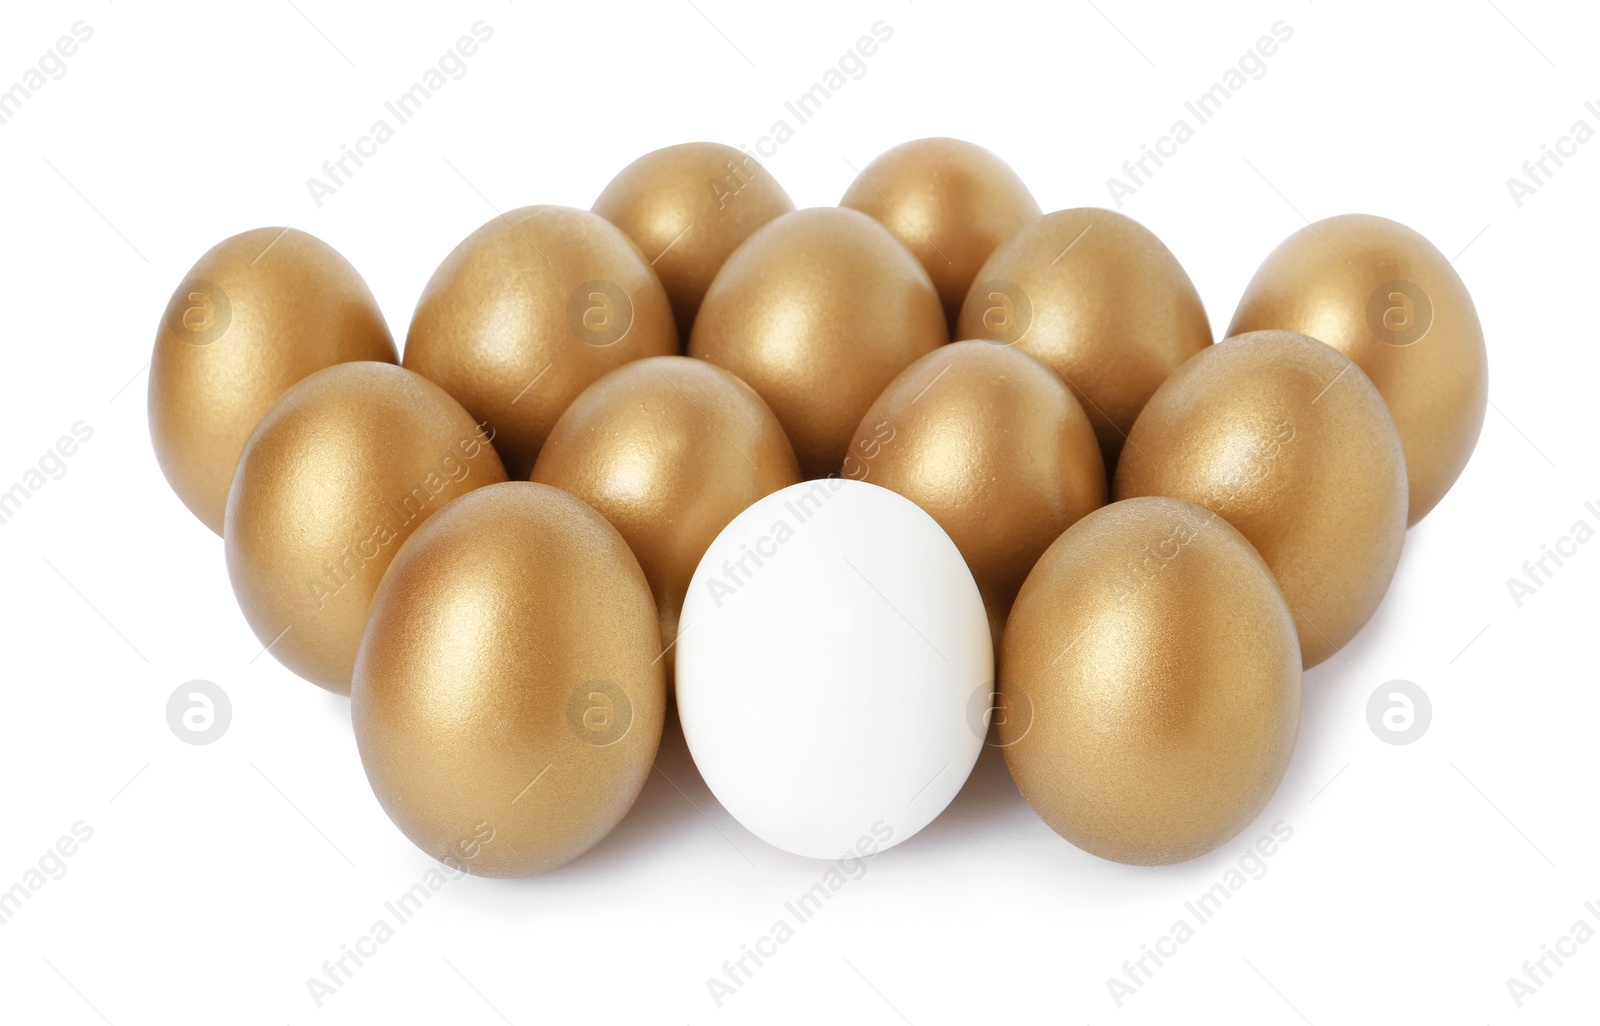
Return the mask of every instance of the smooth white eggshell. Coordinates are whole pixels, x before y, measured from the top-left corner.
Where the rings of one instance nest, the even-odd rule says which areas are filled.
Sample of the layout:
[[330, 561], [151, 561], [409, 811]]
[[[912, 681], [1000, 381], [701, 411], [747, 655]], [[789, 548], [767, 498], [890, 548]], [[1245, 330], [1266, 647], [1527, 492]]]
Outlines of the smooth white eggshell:
[[981, 750], [993, 672], [991, 639], [980, 594], [958, 549], [935, 521], [910, 500], [873, 484], [834, 478], [795, 484], [761, 499], [735, 518], [714, 541], [692, 577], [676, 649], [677, 704], [688, 745], [705, 782], [730, 813], [753, 834], [786, 851], [819, 859], [866, 853], [904, 841], [933, 820], [959, 791]]

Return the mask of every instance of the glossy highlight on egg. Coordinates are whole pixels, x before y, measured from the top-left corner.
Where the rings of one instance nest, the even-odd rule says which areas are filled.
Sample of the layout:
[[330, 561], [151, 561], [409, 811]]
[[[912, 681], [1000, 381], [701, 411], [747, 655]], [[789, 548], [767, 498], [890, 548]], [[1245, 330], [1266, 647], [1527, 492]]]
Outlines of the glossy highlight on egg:
[[1272, 569], [1295, 616], [1306, 668], [1322, 663], [1350, 641], [1380, 605], [1400, 559], [1406, 527], [1407, 477], [1401, 441], [1381, 396], [1362, 371], [1345, 356], [1318, 341], [1292, 332], [1263, 331], [1230, 338], [1193, 357], [1158, 389], [1136, 422], [1116, 473], [1114, 497], [1162, 495], [1188, 500], [1221, 514], [1251, 542]]
[[1289, 330], [1315, 338], [1349, 356], [1370, 378], [1390, 408], [1404, 448], [1409, 484], [1408, 524], [1415, 524], [1437, 505], [1462, 472], [1476, 444], [1488, 405], [1487, 355], [1482, 328], [1470, 294], [1449, 259], [1421, 234], [1402, 224], [1373, 215], [1347, 214], [1321, 220], [1291, 235], [1268, 256], [1249, 283], [1234, 314], [1229, 335], [1268, 329]]
[[378, 590], [360, 647], [352, 696], [352, 721], [364, 768], [377, 798], [396, 825], [429, 856], [477, 875], [526, 877], [558, 868], [600, 842], [630, 809], [653, 765], [664, 722], [665, 694], [654, 605], [642, 570], [620, 535], [594, 509], [555, 487], [508, 481], [476, 490], [430, 519], [403, 545]]
[[1074, 392], [1094, 426], [1108, 471], [1114, 470], [1129, 431], [1148, 397], [1182, 362], [1212, 343], [1212, 332], [1198, 293], [1177, 259], [1149, 229], [1124, 215], [1097, 207], [1056, 211], [1031, 221], [997, 248], [982, 267], [964, 303], [955, 334], [957, 339], [989, 339], [1016, 345], [1054, 369]]
[[389, 364], [357, 362], [334, 365], [302, 379], [265, 417], [248, 442], [230, 491], [224, 534], [224, 551], [231, 583], [245, 617], [266, 652], [305, 679], [338, 693], [348, 693], [357, 649], [373, 595], [401, 543], [429, 517], [472, 489], [506, 479], [490, 433], [440, 388], [417, 374]]
[[[332, 247], [294, 228], [261, 228], [225, 239], [197, 260], [166, 303], [150, 364], [149, 431], [156, 460], [179, 500], [221, 536], [229, 582], [261, 655], [349, 702], [358, 755], [377, 804], [417, 850], [459, 875], [536, 877], [606, 847], [647, 785], [672, 714], [716, 810], [693, 798], [694, 781], [666, 780], [745, 860], [826, 859], [819, 886], [946, 819], [921, 844], [992, 824], [1000, 753], [1021, 797], [1055, 834], [1093, 856], [1135, 866], [1171, 865], [1216, 851], [1265, 811], [1288, 770], [1298, 739], [1305, 671], [1336, 659], [1381, 612], [1411, 525], [1433, 510], [1466, 467], [1487, 409], [1486, 347], [1472, 299], [1450, 261], [1412, 228], [1369, 214], [1327, 218], [1289, 236], [1256, 270], [1220, 343], [1185, 267], [1149, 227], [1110, 209], [1041, 209], [1001, 157], [971, 142], [932, 136], [895, 145], [854, 172], [838, 207], [802, 208], [748, 151], [711, 141], [662, 146], [625, 165], [585, 209], [539, 204], [500, 212], [455, 245], [420, 290], [401, 359], [371, 290]], [[654, 808], [608, 850], [631, 857], [671, 817]]]
[[934, 282], [953, 331], [964, 300], [978, 272], [995, 248], [1041, 212], [1037, 203], [1018, 175], [996, 155], [977, 145], [957, 139], [929, 138], [906, 142], [888, 150], [862, 169], [841, 199], [840, 206], [858, 210], [878, 220], [915, 255]]
[[156, 458], [176, 494], [201, 521], [220, 536], [229, 488], [244, 445], [261, 420], [291, 386], [318, 369], [348, 361], [399, 362], [395, 345], [372, 293], [354, 267], [329, 245], [298, 229], [271, 227], [242, 232], [217, 244], [195, 263], [172, 294], [161, 320], [151, 360], [148, 390], [149, 427]]
[[814, 479], [837, 471], [856, 426], [877, 395], [911, 362], [949, 341], [938, 293], [924, 268], [881, 224], [855, 210], [815, 207], [784, 215], [755, 232], [727, 261], [708, 290], [690, 340], [688, 354], [728, 370], [749, 384], [773, 410], [792, 442], [804, 476]]
[[641, 563], [659, 611], [664, 645], [677, 638], [679, 614], [692, 573], [709, 545], [725, 525], [757, 499], [801, 480], [794, 453], [774, 414], [747, 384], [705, 361], [669, 355], [631, 362], [599, 379], [573, 402], [551, 433], [534, 468], [532, 480], [561, 488], [590, 504], [617, 528]]
[[643, 254], [618, 228], [594, 213], [557, 206], [533, 206], [510, 211], [484, 224], [455, 248], [434, 273], [418, 302], [407, 337], [403, 366], [435, 382], [496, 434], [496, 445], [512, 478], [526, 478], [551, 428], [575, 397], [602, 374], [633, 359], [678, 352], [677, 334], [666, 293]]
[[1107, 501], [1107, 477], [1093, 429], [1077, 400], [1054, 373], [1022, 350], [988, 341], [969, 340], [939, 348], [903, 371], [866, 412], [840, 470], [843, 477], [879, 485], [912, 499], [945, 529], [965, 558], [983, 596], [996, 646], [1013, 598], [1038, 557], [1071, 524]]
[[1193, 859], [1227, 842], [1255, 818], [1273, 795], [1288, 766], [1299, 731], [1302, 683], [1299, 647], [1292, 616], [1271, 571], [1245, 538], [1221, 517], [1181, 499], [1142, 497], [1110, 504], [1083, 518], [1053, 543], [1024, 582], [1007, 625], [1000, 663], [999, 741], [1020, 793], [1053, 830], [1082, 849], [1105, 859], [1135, 865], [1162, 865]]
[[720, 143], [692, 142], [662, 148], [634, 160], [610, 181], [592, 206], [594, 212], [622, 229], [651, 262], [671, 301], [680, 338], [686, 342], [705, 292], [729, 255], [757, 228], [794, 209], [793, 201], [768, 171], [750, 154]]

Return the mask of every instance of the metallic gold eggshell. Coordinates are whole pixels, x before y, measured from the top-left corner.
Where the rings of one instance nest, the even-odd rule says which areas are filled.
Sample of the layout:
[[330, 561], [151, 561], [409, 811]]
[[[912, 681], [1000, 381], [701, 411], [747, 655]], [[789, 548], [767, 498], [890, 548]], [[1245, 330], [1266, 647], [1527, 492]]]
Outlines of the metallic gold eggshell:
[[1407, 484], [1404, 454], [1391, 416], [1376, 388], [1350, 359], [1315, 339], [1289, 332], [1263, 331], [1230, 338], [1193, 358], [1168, 379], [1146, 405], [1130, 436], [1115, 478], [1114, 497], [1162, 495], [1184, 499], [1217, 512], [1248, 539], [1272, 569], [1295, 616], [1306, 669], [1319, 664], [1352, 639], [1381, 603], [1399, 560], [1406, 528]]
[[936, 284], [950, 327], [954, 328], [964, 300], [978, 272], [995, 248], [1029, 221], [1041, 215], [1040, 208], [1025, 184], [1003, 160], [976, 144], [949, 138], [926, 138], [903, 143], [883, 153], [859, 173], [838, 204], [867, 214], [880, 222], [917, 257]]
[[362, 642], [352, 695], [352, 719], [360, 754], [374, 793], [397, 826], [424, 852], [451, 867], [486, 876], [527, 876], [559, 867], [597, 844], [630, 809], [654, 763], [664, 723], [665, 697], [657, 617], [643, 572], [621, 536], [603, 517], [572, 495], [542, 484], [509, 481], [468, 494], [423, 525], [402, 548], [382, 580]]
[[725, 263], [706, 295], [690, 339], [689, 354], [731, 371], [751, 386], [774, 411], [792, 443], [803, 474], [814, 479], [837, 471], [859, 421], [876, 397], [910, 362], [948, 342], [946, 323], [933, 282], [919, 263], [883, 226], [860, 212], [839, 208], [810, 208], [781, 216], [755, 232]]
[[997, 732], [1010, 770], [1024, 798], [1056, 833], [1094, 855], [1127, 864], [1162, 865], [1197, 857], [1227, 842], [1260, 813], [1281, 781], [1296, 743], [1301, 709], [1301, 659], [1291, 614], [1268, 567], [1247, 541], [1222, 518], [1178, 499], [1141, 498], [1113, 503], [1089, 514], [1060, 536], [1043, 555], [1020, 590], [1006, 628], [1000, 663], [1001, 718]]
[[1058, 372], [1079, 399], [1096, 430], [1108, 471], [1114, 469], [1126, 437], [1145, 402], [1167, 376], [1212, 342], [1212, 332], [1199, 296], [1183, 267], [1154, 234], [1132, 219], [1106, 209], [1082, 208], [1052, 212], [1032, 221], [999, 246], [982, 267], [963, 307], [955, 337], [997, 340], [1020, 347]]
[[570, 402], [600, 375], [632, 359], [678, 352], [678, 340], [667, 294], [637, 247], [614, 225], [593, 213], [554, 205], [515, 209], [488, 222], [460, 243], [436, 270], [420, 298], [407, 337], [403, 365], [437, 383], [495, 433], [497, 448], [511, 477], [526, 478], [549, 431]]
[[401, 543], [426, 519], [457, 497], [483, 485], [506, 480], [504, 469], [485, 431], [442, 389], [417, 374], [389, 364], [359, 362], [335, 365], [302, 379], [264, 418], [245, 448], [230, 491], [224, 530], [224, 547], [231, 583], [246, 619], [266, 650], [296, 674], [331, 691], [348, 694], [358, 645], [374, 592]]
[[756, 229], [795, 207], [790, 197], [753, 155], [716, 142], [690, 142], [656, 150], [633, 161], [608, 184], [594, 203], [593, 212], [621, 228], [650, 260], [670, 299], [680, 338], [687, 340], [704, 294], [727, 257]]
[[315, 370], [348, 361], [399, 362], [396, 347], [373, 295], [354, 267], [334, 249], [312, 235], [294, 229], [273, 227], [247, 231], [218, 243], [195, 263], [170, 299], [158, 330], [149, 371], [148, 415], [153, 447], [159, 465], [178, 497], [207, 526], [220, 535], [231, 481], [245, 444], [265, 414], [291, 386]]
[[1013, 598], [1039, 556], [1069, 525], [1106, 502], [1107, 477], [1094, 431], [1077, 400], [1053, 372], [1023, 351], [988, 341], [963, 341], [942, 347], [906, 368], [880, 395], [861, 422], [841, 470], [842, 476], [881, 485], [914, 501], [949, 534], [969, 566], [982, 594], [996, 647]]
[[566, 490], [595, 508], [619, 531], [639, 561], [653, 592], [665, 645], [677, 638], [679, 615], [691, 577], [706, 549], [728, 523], [757, 499], [801, 480], [791, 445], [774, 415], [753, 389], [729, 373], [706, 362], [678, 355], [637, 360], [605, 375], [574, 400], [551, 433], [534, 468], [531, 479]]
[[1350, 357], [1368, 376], [1386, 401], [1403, 443], [1409, 480], [1408, 524], [1416, 524], [1443, 498], [1464, 468], [1479, 438], [1487, 403], [1487, 357], [1482, 328], [1469, 293], [1449, 260], [1422, 235], [1399, 223], [1372, 215], [1348, 214], [1322, 220], [1291, 235], [1267, 257], [1247, 287], [1228, 330], [1231, 335], [1266, 329], [1287, 329], [1318, 339]]

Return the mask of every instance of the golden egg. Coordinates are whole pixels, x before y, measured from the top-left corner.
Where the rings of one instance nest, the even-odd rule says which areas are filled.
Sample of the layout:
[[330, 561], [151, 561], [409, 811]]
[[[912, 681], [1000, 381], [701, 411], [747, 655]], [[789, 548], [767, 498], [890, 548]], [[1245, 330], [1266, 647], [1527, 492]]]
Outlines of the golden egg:
[[232, 476], [251, 432], [288, 388], [314, 371], [345, 361], [399, 361], [394, 342], [371, 292], [354, 267], [325, 242], [299, 230], [273, 227], [244, 232], [216, 244], [195, 263], [173, 294], [161, 319], [150, 366], [147, 411], [155, 457], [176, 494], [204, 524], [220, 535]]
[[416, 374], [390, 364], [356, 361], [316, 371], [293, 387], [261, 422], [245, 448], [229, 496], [223, 538], [228, 571], [243, 614], [266, 651], [303, 678], [335, 692], [348, 693], [359, 640], [374, 592], [397, 549], [420, 523], [455, 498], [481, 486], [507, 479], [488, 432], [439, 387]]
[[875, 398], [908, 364], [949, 341], [944, 316], [931, 279], [915, 258], [881, 224], [856, 211], [839, 208], [811, 208], [784, 215], [758, 230], [728, 259], [708, 290], [691, 336], [689, 354], [729, 370], [753, 387], [773, 410], [792, 443], [803, 475], [813, 479], [837, 472], [859, 421]]
[[592, 211], [616, 225], [632, 239], [651, 262], [671, 301], [680, 338], [687, 339], [705, 291], [728, 256], [757, 228], [795, 208], [788, 194], [753, 156], [723, 144], [693, 141], [656, 150], [630, 163], [603, 189]]
[[963, 307], [955, 338], [991, 339], [1018, 346], [1055, 370], [1076, 394], [1094, 426], [1108, 470], [1114, 470], [1125, 439], [1146, 400], [1172, 371], [1212, 342], [1211, 329], [1197, 291], [1177, 260], [1155, 235], [1134, 220], [1106, 209], [1083, 208], [1053, 212], [1030, 222], [996, 249], [981, 269]]
[[547, 485], [509, 481], [464, 496], [421, 527], [395, 558], [378, 591], [360, 650], [352, 696], [352, 719], [360, 753], [371, 787], [391, 819], [424, 852], [449, 866], [485, 876], [529, 876], [564, 864], [598, 843], [630, 809], [654, 763], [663, 728], [665, 693], [656, 613], [644, 574], [622, 537], [603, 517], [575, 497]]
[[[677, 638], [679, 615], [691, 577], [709, 545], [730, 521], [757, 499], [801, 480], [792, 447], [773, 413], [749, 385], [708, 362], [669, 355], [632, 362], [604, 376], [574, 400], [551, 433], [534, 468], [532, 480], [564, 489], [599, 511], [619, 531], [639, 561], [654, 596], [664, 645]], [[671, 659], [663, 661], [671, 678]]]
[[1107, 477], [1092, 426], [1076, 399], [1053, 372], [1022, 351], [987, 341], [963, 341], [944, 346], [912, 364], [878, 397], [861, 422], [842, 467], [842, 476], [875, 483], [910, 498], [938, 522], [964, 556], [982, 595], [997, 648], [1010, 604], [1038, 557], [1069, 525], [1106, 502]]
[[1290, 332], [1263, 331], [1230, 338], [1190, 360], [1159, 388], [1134, 426], [1115, 478], [1114, 497], [1162, 495], [1188, 500], [1221, 514], [1254, 545], [1276, 576], [1295, 619], [1306, 669], [1323, 661], [1351, 640], [1379, 606], [1398, 563], [1406, 529], [1407, 490], [1405, 460], [1392, 417], [1374, 386], [1350, 359], [1316, 340]]
[[459, 244], [437, 269], [420, 297], [407, 338], [403, 365], [437, 383], [495, 433], [495, 445], [512, 478], [526, 478], [551, 428], [573, 399], [602, 374], [632, 359], [678, 352], [678, 342], [670, 305], [660, 282], [634, 244], [616, 226], [587, 211], [554, 206], [535, 206], [513, 210], [487, 223]]
[[1242, 535], [1220, 517], [1181, 500], [1147, 497], [1113, 503], [1084, 517], [1051, 545], [1025, 580], [1006, 627], [1000, 666], [1001, 721], [997, 731], [1009, 768], [1023, 796], [1055, 832], [1101, 858], [1137, 865], [1169, 864], [1204, 855], [1233, 837], [1262, 811], [1282, 779], [1295, 745], [1300, 718], [1302, 673], [1293, 619], [1270, 570]]
[[954, 328], [964, 300], [980, 268], [995, 248], [1029, 221], [1040, 216], [1040, 208], [1023, 182], [1006, 163], [989, 151], [972, 143], [946, 138], [926, 138], [904, 143], [883, 153], [858, 174], [839, 204], [866, 213], [881, 223], [916, 256], [936, 284], [950, 327]]
[[1269, 255], [1246, 288], [1229, 330], [1230, 335], [1266, 329], [1286, 329], [1319, 339], [1348, 356], [1366, 373], [1388, 404], [1403, 444], [1409, 480], [1408, 524], [1416, 524], [1442, 499], [1467, 464], [1483, 424], [1487, 400], [1487, 357], [1481, 325], [1469, 293], [1448, 259], [1422, 235], [1399, 223], [1372, 215], [1348, 214], [1322, 220], [1290, 236]]

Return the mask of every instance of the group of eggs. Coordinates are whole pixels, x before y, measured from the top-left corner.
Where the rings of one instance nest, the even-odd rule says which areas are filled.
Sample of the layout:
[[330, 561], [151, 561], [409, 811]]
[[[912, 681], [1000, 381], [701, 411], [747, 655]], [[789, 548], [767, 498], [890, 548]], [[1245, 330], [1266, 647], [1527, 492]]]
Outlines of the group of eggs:
[[579, 856], [618, 824], [650, 774], [673, 693], [691, 754], [712, 792], [751, 832], [792, 853], [829, 858], [905, 840], [935, 818], [960, 789], [986, 741], [1000, 746], [1022, 794], [1056, 832], [1097, 856], [1140, 865], [1176, 862], [1216, 848], [1258, 815], [1286, 770], [1299, 727], [1302, 673], [1349, 642], [1382, 601], [1405, 537], [1459, 476], [1476, 442], [1486, 406], [1486, 352], [1473, 304], [1449, 262], [1417, 232], [1375, 216], [1336, 216], [1295, 233], [1267, 258], [1242, 297], [1226, 341], [1216, 344], [1195, 286], [1149, 230], [1108, 209], [1042, 212], [1015, 172], [984, 148], [931, 138], [892, 148], [862, 171], [837, 208], [797, 209], [767, 171], [738, 149], [698, 142], [656, 150], [623, 169], [589, 211], [536, 205], [495, 217], [449, 253], [420, 296], [401, 360], [368, 287], [339, 253], [302, 231], [263, 228], [226, 239], [199, 259], [166, 308], [150, 368], [149, 415], [156, 457], [180, 500], [223, 538], [229, 574], [247, 622], [277, 660], [312, 682], [351, 696], [354, 731], [373, 791], [396, 824], [426, 853], [486, 876], [535, 874]]

